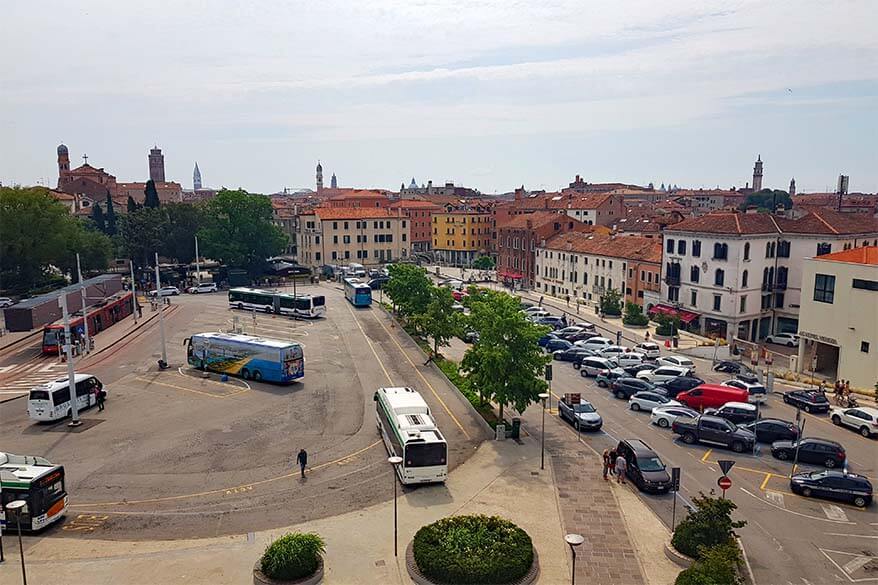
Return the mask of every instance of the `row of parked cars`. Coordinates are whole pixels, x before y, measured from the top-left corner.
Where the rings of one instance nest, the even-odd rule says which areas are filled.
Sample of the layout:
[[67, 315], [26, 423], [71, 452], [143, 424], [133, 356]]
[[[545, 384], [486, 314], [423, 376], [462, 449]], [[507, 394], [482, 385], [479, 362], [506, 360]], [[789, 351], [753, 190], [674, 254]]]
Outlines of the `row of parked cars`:
[[[750, 373], [737, 368], [735, 377], [718, 384], [708, 384], [695, 375], [695, 364], [681, 356], [662, 356], [657, 344], [646, 342], [628, 349], [596, 334], [592, 324], [581, 323], [559, 329], [539, 341], [559, 361], [571, 362], [583, 377], [594, 377], [598, 386], [606, 388], [617, 398], [627, 400], [630, 410], [649, 412], [651, 423], [663, 428], [669, 428], [686, 444], [704, 443], [728, 448], [736, 452], [752, 451], [757, 443], [768, 443], [773, 456], [784, 461], [798, 457], [798, 462], [824, 466], [826, 471], [798, 473], [791, 478], [791, 489], [798, 494], [848, 501], [858, 506], [866, 506], [872, 501], [872, 488], [867, 478], [835, 469], [844, 467], [846, 459], [844, 447], [837, 442], [815, 437], [801, 437], [796, 424], [782, 419], [760, 417], [759, 406], [767, 400], [766, 388]], [[628, 461], [628, 476], [643, 491], [663, 492], [670, 488], [670, 478], [659, 456], [641, 439], [622, 440], [619, 447]], [[835, 424], [854, 428], [866, 436], [878, 433], [878, 410], [858, 408], [834, 410], [830, 418]], [[583, 431], [599, 430], [603, 420], [592, 404], [584, 400], [575, 405], [559, 402], [559, 416]], [[783, 401], [810, 413], [826, 413], [831, 408], [823, 393], [795, 390], [783, 394]], [[729, 367], [718, 364], [715, 370], [732, 372]]]

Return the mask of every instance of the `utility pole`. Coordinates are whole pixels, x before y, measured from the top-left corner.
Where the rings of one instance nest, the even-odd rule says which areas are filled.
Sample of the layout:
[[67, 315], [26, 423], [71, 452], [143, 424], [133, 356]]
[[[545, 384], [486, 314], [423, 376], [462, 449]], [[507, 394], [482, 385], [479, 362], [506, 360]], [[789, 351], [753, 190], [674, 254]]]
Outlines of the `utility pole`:
[[198, 239], [196, 234], [195, 239], [195, 253], [196, 273], [197, 285], [201, 285], [200, 272], [199, 252], [198, 245]]
[[162, 350], [162, 358], [159, 364], [160, 369], [165, 369], [167, 366], [167, 359], [165, 335], [165, 331], [163, 319], [163, 298], [160, 293], [161, 288], [160, 279], [160, 274], [158, 256], [157, 251], [155, 254], [155, 267], [156, 289], [156, 297], [159, 302], [159, 317], [160, 331]]
[[80, 255], [78, 252], [76, 255], [78, 279], [80, 286], [84, 333], [84, 352], [89, 354], [90, 346], [89, 333], [87, 317], [87, 306], [86, 289], [83, 282], [80, 259]]
[[69, 393], [70, 391], [71, 411], [72, 420], [67, 426], [74, 427], [81, 425], [78, 409], [78, 397], [76, 392], [75, 373], [72, 352], [72, 342], [66, 292], [62, 292], [60, 296], [59, 303], [62, 310], [65, 339], [65, 348], [67, 363]]
[[129, 259], [130, 269], [131, 288], [132, 296], [132, 309], [135, 325], [137, 322], [137, 301], [135, 279], [134, 268], [133, 263], [133, 259]]

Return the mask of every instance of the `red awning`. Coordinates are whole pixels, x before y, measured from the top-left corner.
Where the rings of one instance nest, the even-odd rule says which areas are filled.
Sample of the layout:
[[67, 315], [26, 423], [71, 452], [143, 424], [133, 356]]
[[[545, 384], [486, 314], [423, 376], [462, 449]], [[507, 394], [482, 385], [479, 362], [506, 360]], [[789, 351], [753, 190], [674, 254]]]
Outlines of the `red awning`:
[[699, 314], [687, 310], [674, 308], [674, 307], [662, 304], [658, 304], [649, 309], [649, 314], [653, 315], [657, 314], [661, 314], [678, 317], [683, 324], [688, 324], [698, 319]]
[[524, 278], [524, 275], [521, 273], [509, 270], [499, 270], [498, 274], [501, 278], [520, 279]]

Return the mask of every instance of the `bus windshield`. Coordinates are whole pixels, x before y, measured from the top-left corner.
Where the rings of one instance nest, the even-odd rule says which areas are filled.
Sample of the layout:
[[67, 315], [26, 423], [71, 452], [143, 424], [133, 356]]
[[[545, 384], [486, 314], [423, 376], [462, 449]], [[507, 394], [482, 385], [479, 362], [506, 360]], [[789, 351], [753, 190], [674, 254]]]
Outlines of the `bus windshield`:
[[317, 296], [312, 296], [313, 305], [316, 307], [317, 306], [321, 306], [325, 305], [325, 297], [321, 295]]
[[57, 345], [61, 336], [59, 334], [61, 330], [51, 329], [46, 329], [43, 333], [43, 345]]
[[419, 443], [415, 444], [406, 445], [405, 450], [405, 463], [406, 467], [424, 467], [442, 465], [446, 465], [446, 455], [447, 447], [445, 443]]
[[49, 401], [49, 392], [44, 390], [31, 390], [29, 396], [29, 400], [42, 400]]

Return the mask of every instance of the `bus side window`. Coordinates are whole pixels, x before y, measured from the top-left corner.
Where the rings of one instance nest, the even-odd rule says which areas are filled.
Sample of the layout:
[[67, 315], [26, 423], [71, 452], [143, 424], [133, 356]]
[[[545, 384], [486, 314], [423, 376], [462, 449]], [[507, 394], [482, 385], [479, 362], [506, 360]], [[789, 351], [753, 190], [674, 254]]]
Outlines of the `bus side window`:
[[378, 392], [375, 392], [373, 396], [373, 401], [377, 402], [379, 399], [379, 397]]

